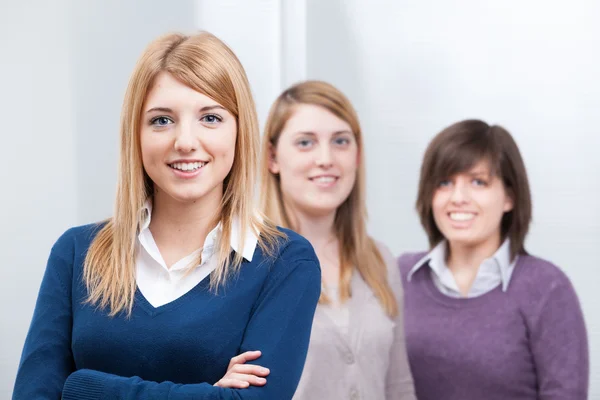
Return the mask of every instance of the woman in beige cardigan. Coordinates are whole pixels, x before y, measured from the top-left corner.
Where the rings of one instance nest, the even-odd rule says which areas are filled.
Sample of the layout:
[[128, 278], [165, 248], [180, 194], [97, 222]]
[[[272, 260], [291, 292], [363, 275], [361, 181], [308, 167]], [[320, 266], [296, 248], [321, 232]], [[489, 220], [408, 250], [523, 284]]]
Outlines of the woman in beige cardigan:
[[293, 86], [282, 93], [271, 108], [264, 134], [261, 195], [264, 214], [279, 225], [292, 228], [307, 238], [315, 249], [322, 267], [322, 295], [314, 318], [308, 354], [302, 377], [294, 398], [299, 400], [360, 399], [378, 400], [415, 399], [413, 384], [406, 356], [402, 310], [403, 298], [399, 273], [388, 249], [368, 236], [366, 230], [365, 181], [364, 154], [358, 117], [348, 99], [336, 88], [324, 82], [308, 81]]

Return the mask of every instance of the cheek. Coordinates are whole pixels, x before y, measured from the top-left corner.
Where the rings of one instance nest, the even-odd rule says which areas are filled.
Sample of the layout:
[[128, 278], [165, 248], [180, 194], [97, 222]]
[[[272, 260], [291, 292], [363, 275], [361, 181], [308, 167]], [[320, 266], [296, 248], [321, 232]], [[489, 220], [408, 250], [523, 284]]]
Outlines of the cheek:
[[358, 165], [356, 162], [356, 157], [353, 155], [349, 157], [344, 162], [339, 164], [342, 170], [342, 178], [341, 182], [343, 190], [345, 193], [349, 194], [355, 185], [357, 181], [358, 175]]
[[311, 168], [311, 163], [302, 157], [294, 157], [285, 159], [279, 162], [279, 166], [280, 170], [279, 174], [282, 178], [281, 179], [289, 182], [285, 183], [293, 184], [297, 184], [306, 179]]
[[336, 155], [339, 163], [344, 165], [347, 168], [352, 168], [356, 169], [360, 164], [360, 152], [356, 142], [352, 142], [348, 148], [338, 150]]
[[235, 155], [236, 139], [235, 131], [226, 130], [228, 131], [214, 132], [210, 132], [210, 134], [205, 136], [204, 140], [202, 142], [202, 147], [217, 160], [222, 159], [228, 163], [232, 163]]
[[297, 179], [301, 177], [305, 178], [308, 174], [314, 164], [311, 152], [302, 152], [295, 149], [282, 146], [281, 145], [277, 152], [277, 160], [280, 171], [279, 173], [283, 180], [286, 177], [293, 177]]
[[356, 148], [352, 150], [342, 153], [338, 155], [338, 162], [340, 166], [344, 169], [344, 172], [351, 173], [356, 173], [359, 165], [359, 156], [358, 152]]
[[301, 201], [308, 192], [309, 194], [309, 185], [310, 183], [307, 178], [307, 173], [302, 163], [295, 159], [293, 160], [288, 160], [279, 163], [279, 174], [280, 186], [283, 196], [288, 199], [294, 201]]
[[143, 164], [145, 168], [150, 167], [157, 162], [157, 159], [161, 159], [164, 155], [164, 149], [169, 145], [164, 142], [166, 141], [156, 137], [152, 137], [151, 134], [146, 134], [142, 132], [140, 136], [140, 148], [142, 159]]
[[436, 218], [441, 215], [445, 212], [445, 206], [447, 203], [447, 197], [449, 197], [442, 192], [438, 191], [436, 191], [433, 196], [432, 201], [432, 211], [434, 215]]
[[495, 220], [500, 219], [504, 213], [504, 207], [505, 205], [503, 193], [495, 193], [488, 193], [484, 196], [480, 196], [478, 200], [480, 207], [484, 210], [488, 217]]

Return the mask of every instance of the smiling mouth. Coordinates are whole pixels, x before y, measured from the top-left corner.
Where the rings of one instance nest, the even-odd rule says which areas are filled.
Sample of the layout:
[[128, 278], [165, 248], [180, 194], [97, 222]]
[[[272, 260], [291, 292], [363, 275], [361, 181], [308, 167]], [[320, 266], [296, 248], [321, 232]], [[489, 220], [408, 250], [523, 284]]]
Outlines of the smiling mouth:
[[458, 222], [463, 222], [472, 220], [475, 218], [476, 214], [472, 213], [462, 212], [452, 212], [448, 214], [448, 215], [451, 220]]
[[205, 166], [208, 163], [204, 162], [188, 162], [190, 163], [182, 162], [175, 162], [177, 163], [167, 164], [170, 168], [180, 171], [185, 172], [194, 172]]
[[314, 182], [324, 184], [328, 184], [333, 183], [339, 179], [338, 177], [332, 176], [320, 176], [311, 178], [308, 179]]

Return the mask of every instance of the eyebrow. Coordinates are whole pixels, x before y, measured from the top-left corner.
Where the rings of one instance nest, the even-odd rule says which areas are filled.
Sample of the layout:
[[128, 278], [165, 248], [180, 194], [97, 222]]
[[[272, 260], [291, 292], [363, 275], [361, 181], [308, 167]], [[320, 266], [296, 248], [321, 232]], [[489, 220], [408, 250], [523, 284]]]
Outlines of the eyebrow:
[[[146, 111], [146, 113], [157, 112], [161, 112], [172, 113], [173, 111], [172, 109], [165, 107], [154, 107]], [[206, 106], [201, 108], [199, 111], [202, 112], [210, 111], [216, 109], [221, 109], [225, 111], [227, 111], [223, 106], [217, 105], [213, 105], [209, 106]]]
[[[341, 131], [336, 131], [332, 133], [332, 136], [335, 136], [343, 134], [352, 134], [352, 132], [348, 130], [339, 130]], [[305, 135], [316, 136], [316, 133], [312, 131], [299, 131], [294, 134], [299, 135], [303, 134]]]
[[339, 130], [341, 131], [337, 131], [333, 132], [333, 136], [344, 134], [348, 134], [352, 135], [353, 133], [349, 130]]
[[473, 176], [488, 176], [488, 177], [492, 175], [491, 173], [487, 171], [482, 171], [478, 170], [476, 171], [468, 172], [468, 175]]

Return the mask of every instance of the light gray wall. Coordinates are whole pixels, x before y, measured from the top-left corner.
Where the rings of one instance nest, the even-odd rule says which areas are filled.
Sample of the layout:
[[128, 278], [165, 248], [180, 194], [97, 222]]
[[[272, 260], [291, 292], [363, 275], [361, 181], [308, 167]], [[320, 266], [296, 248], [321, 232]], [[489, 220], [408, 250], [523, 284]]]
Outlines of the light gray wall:
[[395, 253], [426, 248], [426, 240], [414, 210], [420, 162], [428, 141], [445, 126], [464, 118], [481, 118], [489, 122], [502, 124], [512, 133], [520, 147], [528, 169], [534, 204], [534, 221], [527, 243], [528, 251], [557, 263], [569, 275], [579, 295], [587, 322], [591, 349], [591, 399], [600, 399], [600, 300], [598, 293], [600, 281], [600, 163], [599, 150], [600, 102], [600, 27], [595, 20], [600, 13], [600, 3], [592, 0], [562, 2], [503, 0], [425, 1], [405, 1], [307, 0], [307, 74], [309, 78], [329, 80], [348, 94], [359, 112], [365, 134], [368, 182], [368, 200], [371, 234], [389, 245]]
[[1, 127], [2, 153], [0, 160], [0, 174], [2, 185], [0, 215], [0, 244], [2, 259], [0, 271], [0, 315], [2, 315], [0, 349], [0, 398], [10, 399], [17, 364], [50, 247], [59, 234], [77, 221], [77, 204], [74, 115], [72, 88], [70, 80], [70, 52], [67, 44], [68, 32], [67, 1], [58, 0], [51, 2], [20, 2], [9, 5], [3, 2], [0, 11], [2, 18], [0, 25], [0, 107], [3, 122]]

